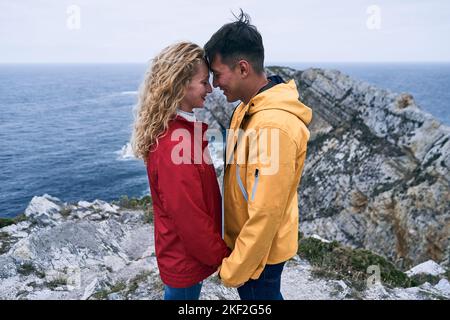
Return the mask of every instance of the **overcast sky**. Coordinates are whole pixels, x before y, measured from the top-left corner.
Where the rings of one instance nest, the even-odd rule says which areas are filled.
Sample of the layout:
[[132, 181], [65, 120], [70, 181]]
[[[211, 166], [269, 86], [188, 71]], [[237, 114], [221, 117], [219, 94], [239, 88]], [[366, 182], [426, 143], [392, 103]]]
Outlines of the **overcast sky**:
[[332, 0], [220, 0], [165, 0], [161, 1], [139, 0], [0, 0], [0, 63], [19, 62], [146, 62], [165, 46], [177, 41], [188, 40], [203, 45], [218, 28], [233, 19], [231, 11], [237, 12], [240, 7], [249, 14], [262, 35], [266, 52], [266, 62], [399, 62], [428, 61], [433, 62], [450, 61], [450, 1], [446, 0], [344, 0], [340, 1]]

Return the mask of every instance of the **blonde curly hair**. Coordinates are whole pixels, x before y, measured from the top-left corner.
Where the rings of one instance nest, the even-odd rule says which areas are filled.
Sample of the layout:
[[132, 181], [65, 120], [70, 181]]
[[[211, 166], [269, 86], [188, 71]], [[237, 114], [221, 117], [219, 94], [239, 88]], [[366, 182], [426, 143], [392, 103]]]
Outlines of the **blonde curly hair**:
[[180, 42], [167, 47], [160, 52], [153, 60], [146, 73], [145, 78], [140, 87], [139, 98], [135, 114], [135, 119], [133, 132], [131, 140], [132, 149], [135, 156], [142, 159], [147, 162], [148, 154], [153, 146], [157, 147], [159, 138], [165, 134], [168, 128], [169, 122], [176, 116], [176, 112], [185, 93], [187, 87], [195, 74], [197, 66], [204, 60], [204, 50], [199, 46], [193, 43], [187, 42]]

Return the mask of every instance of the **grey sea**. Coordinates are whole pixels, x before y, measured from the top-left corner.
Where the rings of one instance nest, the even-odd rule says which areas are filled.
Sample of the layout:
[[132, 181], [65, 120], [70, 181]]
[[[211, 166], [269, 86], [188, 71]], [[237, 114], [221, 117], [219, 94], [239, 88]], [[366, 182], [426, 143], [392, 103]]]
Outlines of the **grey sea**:
[[[100, 199], [107, 201], [118, 199], [123, 195], [139, 197], [148, 194], [149, 190], [146, 172], [143, 162], [132, 158], [129, 143], [133, 120], [132, 110], [137, 101], [137, 90], [147, 68], [143, 64], [80, 64], [64, 65], [52, 64], [30, 65], [0, 65], [0, 217], [12, 217], [22, 213], [33, 196], [47, 194], [58, 197], [65, 202]], [[311, 67], [321, 67], [337, 69], [353, 77], [396, 92], [408, 92], [413, 95], [420, 107], [448, 125], [450, 121], [449, 103], [450, 99], [450, 64], [321, 64], [277, 63], [299, 69]]]

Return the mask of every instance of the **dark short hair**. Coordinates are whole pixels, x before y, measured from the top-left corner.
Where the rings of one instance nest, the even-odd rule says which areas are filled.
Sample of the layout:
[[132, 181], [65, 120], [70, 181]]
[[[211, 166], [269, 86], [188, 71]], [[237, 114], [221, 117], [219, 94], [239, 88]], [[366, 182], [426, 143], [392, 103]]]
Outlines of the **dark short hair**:
[[222, 62], [232, 68], [238, 60], [243, 59], [248, 61], [257, 73], [262, 73], [264, 70], [264, 50], [262, 38], [256, 27], [250, 23], [250, 18], [248, 14], [244, 13], [241, 8], [239, 16], [234, 15], [237, 21], [223, 25], [211, 38], [204, 46], [205, 53], [210, 66], [217, 54], [221, 55]]

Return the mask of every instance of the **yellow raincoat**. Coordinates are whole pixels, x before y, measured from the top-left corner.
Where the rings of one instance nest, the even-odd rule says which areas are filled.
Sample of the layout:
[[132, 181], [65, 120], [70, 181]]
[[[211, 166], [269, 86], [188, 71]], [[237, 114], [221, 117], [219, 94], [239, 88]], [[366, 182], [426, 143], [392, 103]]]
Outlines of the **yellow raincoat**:
[[299, 184], [306, 154], [307, 144], [310, 134], [307, 127], [312, 117], [311, 109], [299, 101], [299, 96], [295, 82], [292, 80], [287, 83], [278, 84], [256, 95], [246, 104], [241, 103], [235, 110], [228, 133], [226, 155], [227, 162], [224, 177], [224, 236], [226, 244], [233, 250], [230, 256], [224, 259], [220, 271], [220, 277], [225, 285], [234, 287], [244, 283], [250, 279], [258, 279], [266, 264], [276, 264], [288, 260], [296, 254], [298, 246], [298, 205], [297, 188]]

